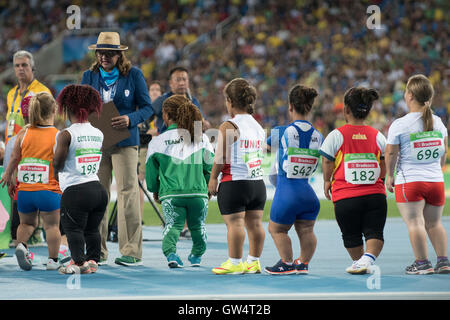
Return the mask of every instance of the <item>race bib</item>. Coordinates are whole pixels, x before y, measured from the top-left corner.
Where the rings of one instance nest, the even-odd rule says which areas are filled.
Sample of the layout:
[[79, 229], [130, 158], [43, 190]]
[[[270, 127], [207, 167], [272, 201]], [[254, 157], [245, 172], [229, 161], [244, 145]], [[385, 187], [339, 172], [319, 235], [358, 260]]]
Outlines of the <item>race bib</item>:
[[19, 182], [24, 183], [32, 184], [39, 183], [47, 184], [49, 181], [50, 161], [47, 161], [35, 158], [25, 158], [20, 161], [18, 168], [18, 175], [17, 177]]
[[420, 163], [424, 164], [433, 162], [442, 157], [445, 152], [444, 142], [443, 137], [441, 132], [433, 131], [429, 131], [427, 132], [421, 132], [410, 134], [410, 139], [411, 157], [413, 162]]
[[352, 154], [345, 154], [344, 161], [345, 175], [345, 179], [347, 183], [354, 184], [375, 184], [378, 179], [380, 175], [381, 171], [379, 164], [375, 155], [371, 153], [356, 153]]
[[263, 157], [262, 153], [257, 151], [258, 152], [245, 153], [243, 157], [243, 159], [247, 167], [248, 173], [248, 178], [257, 178], [263, 176], [264, 172], [261, 166]]
[[94, 148], [87, 148], [83, 149], [77, 149], [75, 152], [75, 162], [77, 171], [84, 175], [88, 176], [92, 175], [97, 174], [98, 170], [99, 170], [102, 153], [100, 149]]
[[287, 178], [301, 179], [305, 178], [309, 178], [315, 171], [320, 158], [319, 150], [315, 150], [299, 148], [290, 147], [288, 150], [287, 166], [286, 168]]

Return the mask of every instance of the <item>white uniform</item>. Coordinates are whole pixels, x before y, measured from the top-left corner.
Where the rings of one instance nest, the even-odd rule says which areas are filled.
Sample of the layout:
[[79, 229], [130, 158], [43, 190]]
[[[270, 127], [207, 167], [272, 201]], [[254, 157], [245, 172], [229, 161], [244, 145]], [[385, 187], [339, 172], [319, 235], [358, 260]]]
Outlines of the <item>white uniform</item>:
[[240, 137], [231, 146], [230, 159], [229, 163], [226, 163], [222, 171], [222, 177], [221, 182], [227, 181], [244, 180], [258, 180], [263, 179], [263, 171], [261, 167], [263, 156], [263, 146], [265, 139], [265, 132], [258, 122], [257, 122], [251, 114], [239, 114], [229, 121], [232, 123], [238, 128]]
[[388, 134], [387, 143], [393, 145], [399, 145], [400, 152], [397, 164], [397, 172], [395, 184], [401, 184], [418, 181], [429, 182], [444, 182], [442, 170], [440, 164], [440, 160], [444, 152], [444, 139], [448, 134], [447, 130], [439, 117], [433, 114], [433, 133], [423, 134], [423, 121], [421, 112], [412, 112], [396, 120], [391, 124]]
[[65, 163], [64, 167], [59, 173], [59, 183], [60, 187], [63, 192], [67, 187], [93, 181], [99, 181], [97, 174], [100, 166], [101, 156], [102, 156], [101, 149], [103, 141], [103, 133], [98, 129], [94, 127], [89, 123], [74, 123], [65, 130], [70, 133], [71, 137], [68, 154]]

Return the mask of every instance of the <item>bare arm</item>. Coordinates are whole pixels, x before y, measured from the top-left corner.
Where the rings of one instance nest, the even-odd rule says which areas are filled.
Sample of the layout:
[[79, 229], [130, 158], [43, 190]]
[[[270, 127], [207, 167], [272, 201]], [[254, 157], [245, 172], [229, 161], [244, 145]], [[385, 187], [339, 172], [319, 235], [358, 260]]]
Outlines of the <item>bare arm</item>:
[[[208, 186], [208, 190], [211, 195], [217, 195], [218, 181], [218, 177], [224, 166], [229, 161], [228, 156], [229, 158], [230, 142], [237, 140], [238, 133], [234, 126], [229, 122], [224, 122], [219, 128], [219, 133], [218, 142], [214, 159], [209, 182]], [[232, 131], [232, 135], [227, 137], [227, 132], [229, 135]]]
[[11, 197], [14, 197], [14, 192], [15, 188], [14, 187], [16, 183], [13, 180], [13, 175], [16, 170], [19, 163], [21, 159], [21, 145], [24, 135], [26, 131], [25, 128], [18, 133], [8, 165], [0, 181], [0, 185], [4, 188], [5, 184], [8, 188], [8, 192]]
[[333, 170], [334, 170], [335, 162], [330, 160], [325, 157], [322, 157], [322, 167], [324, 183], [324, 191], [325, 195], [328, 200], [331, 200], [331, 181]]
[[444, 166], [446, 162], [448, 150], [448, 137], [447, 135], [444, 139], [445, 151], [444, 155], [441, 158], [441, 167], [445, 167]]
[[386, 186], [388, 190], [388, 191], [392, 193], [394, 189], [394, 172], [398, 157], [399, 149], [399, 145], [394, 145], [388, 144], [386, 145], [385, 156], [386, 172], [387, 176], [386, 181]]
[[69, 132], [65, 130], [58, 134], [57, 140], [57, 144], [55, 152], [53, 159], [53, 163], [54, 175], [56, 180], [59, 181], [59, 179], [58, 175], [59, 171], [63, 169], [67, 156], [69, 149], [69, 148], [71, 141], [71, 136]]

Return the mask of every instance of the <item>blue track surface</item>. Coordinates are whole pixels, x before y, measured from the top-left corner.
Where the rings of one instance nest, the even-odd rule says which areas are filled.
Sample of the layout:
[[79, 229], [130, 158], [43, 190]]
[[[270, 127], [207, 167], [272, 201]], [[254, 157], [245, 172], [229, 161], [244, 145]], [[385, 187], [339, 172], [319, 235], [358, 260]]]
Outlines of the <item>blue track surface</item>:
[[[385, 246], [376, 263], [380, 271], [380, 288], [368, 289], [368, 281], [375, 286], [374, 275], [349, 275], [344, 270], [352, 263], [343, 245], [336, 221], [317, 221], [315, 229], [318, 240], [317, 250], [311, 263], [309, 275], [272, 276], [267, 274], [221, 276], [212, 274], [211, 268], [219, 265], [227, 259], [226, 231], [225, 225], [207, 225], [208, 241], [208, 249], [199, 268], [190, 267], [187, 259], [191, 245], [190, 240], [180, 240], [178, 252], [187, 265], [182, 269], [169, 269], [161, 250], [161, 227], [144, 227], [144, 246], [143, 257], [144, 265], [137, 267], [126, 267], [115, 265], [113, 261], [119, 255], [117, 243], [108, 243], [110, 251], [109, 265], [101, 267], [96, 274], [76, 276], [61, 275], [54, 271], [46, 271], [44, 265], [38, 264], [30, 271], [22, 271], [18, 266], [12, 249], [7, 250], [8, 256], [0, 260], [0, 299], [191, 299], [384, 299], [450, 299], [450, 275], [411, 276], [404, 274], [405, 267], [414, 261], [406, 227], [401, 219], [392, 218], [387, 221], [385, 229]], [[265, 223], [266, 235], [265, 247], [261, 259], [262, 266], [272, 265], [280, 259]], [[47, 255], [47, 247], [31, 248], [38, 258], [44, 261]], [[294, 257], [299, 254], [298, 241], [292, 230]], [[434, 251], [429, 243], [429, 257], [433, 264], [437, 261]], [[442, 222], [450, 235], [450, 220], [447, 216]], [[244, 253], [247, 256], [247, 241]]]

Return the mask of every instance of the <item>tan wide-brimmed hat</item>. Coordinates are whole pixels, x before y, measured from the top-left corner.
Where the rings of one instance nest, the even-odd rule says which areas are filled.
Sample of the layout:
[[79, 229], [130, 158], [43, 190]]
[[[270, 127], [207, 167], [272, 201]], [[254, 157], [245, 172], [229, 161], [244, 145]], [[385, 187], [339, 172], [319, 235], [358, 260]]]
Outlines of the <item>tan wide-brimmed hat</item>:
[[88, 48], [91, 50], [118, 50], [122, 51], [128, 49], [128, 47], [120, 44], [120, 38], [119, 33], [115, 32], [101, 32], [98, 37], [97, 43], [89, 46]]

